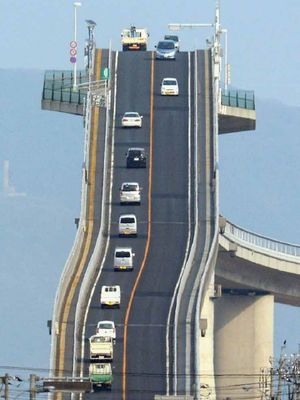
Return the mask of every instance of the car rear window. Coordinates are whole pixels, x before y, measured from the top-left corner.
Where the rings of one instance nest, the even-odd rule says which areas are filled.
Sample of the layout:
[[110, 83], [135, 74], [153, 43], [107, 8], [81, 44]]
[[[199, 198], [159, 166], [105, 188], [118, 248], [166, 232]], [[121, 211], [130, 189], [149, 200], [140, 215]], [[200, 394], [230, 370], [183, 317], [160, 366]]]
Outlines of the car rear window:
[[131, 157], [139, 157], [141, 155], [142, 151], [138, 150], [129, 150], [128, 155]]
[[136, 220], [132, 217], [125, 217], [121, 218], [120, 222], [123, 223], [134, 223], [135, 221]]
[[132, 118], [136, 118], [140, 116], [136, 113], [125, 113], [124, 117], [127, 118], [127, 117]]
[[175, 85], [176, 87], [177, 83], [176, 80], [164, 80], [163, 83], [163, 85]]
[[99, 328], [102, 329], [112, 329], [112, 324], [108, 323], [101, 323], [100, 325], [99, 323]]
[[119, 258], [129, 258], [130, 256], [130, 252], [128, 251], [117, 251], [115, 254], [116, 257]]
[[138, 186], [133, 184], [126, 184], [122, 186], [122, 191], [129, 192], [134, 191], [138, 191]]

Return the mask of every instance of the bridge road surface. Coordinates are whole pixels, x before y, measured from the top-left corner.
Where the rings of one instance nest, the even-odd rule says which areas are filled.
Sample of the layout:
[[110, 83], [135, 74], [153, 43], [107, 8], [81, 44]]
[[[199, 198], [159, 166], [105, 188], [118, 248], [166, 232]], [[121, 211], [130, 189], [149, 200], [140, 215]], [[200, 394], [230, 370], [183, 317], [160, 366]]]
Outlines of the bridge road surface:
[[[166, 387], [166, 352], [165, 347], [166, 323], [172, 296], [182, 265], [186, 249], [188, 232], [188, 53], [181, 52], [175, 61], [154, 61], [154, 110], [152, 192], [152, 220], [149, 252], [142, 275], [137, 288], [129, 318], [126, 352], [127, 357], [126, 370], [126, 397], [122, 392], [123, 348], [124, 324], [128, 300], [143, 259], [147, 240], [149, 165], [151, 85], [151, 52], [119, 52], [118, 59], [117, 96], [112, 205], [112, 221], [109, 250], [89, 309], [85, 337], [85, 362], [84, 375], [88, 375], [89, 355], [88, 337], [94, 334], [98, 320], [114, 320], [117, 326], [117, 342], [114, 348], [113, 372], [114, 380], [111, 392], [103, 391], [84, 395], [86, 399], [153, 399], [154, 393], [165, 393]], [[136, 254], [134, 262], [135, 269], [131, 272], [113, 272], [113, 250], [117, 246], [131, 246]], [[125, 181], [137, 181], [143, 186], [141, 206], [132, 205], [119, 206], [119, 185]], [[101, 286], [119, 284], [121, 288], [121, 309], [101, 309], [99, 303]], [[138, 238], [119, 238], [117, 234], [117, 223], [119, 215], [128, 212], [136, 213], [138, 221]], [[148, 164], [146, 169], [126, 169], [125, 153], [130, 146], [144, 147], [148, 155]], [[181, 94], [177, 97], [160, 97], [160, 83], [163, 77], [177, 77]], [[142, 128], [124, 129], [120, 128], [120, 119], [125, 111], [137, 111], [144, 116]]]

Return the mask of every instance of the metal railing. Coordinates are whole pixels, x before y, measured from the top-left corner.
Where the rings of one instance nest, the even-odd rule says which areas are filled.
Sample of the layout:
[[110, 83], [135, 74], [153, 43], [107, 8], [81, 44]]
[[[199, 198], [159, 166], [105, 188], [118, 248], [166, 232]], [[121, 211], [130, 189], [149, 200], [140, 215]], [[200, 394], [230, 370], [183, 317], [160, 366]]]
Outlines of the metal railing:
[[296, 245], [289, 243], [283, 242], [257, 234], [239, 227], [233, 224], [228, 221], [226, 221], [225, 229], [223, 233], [227, 237], [233, 237], [241, 241], [263, 249], [265, 249], [274, 252], [281, 253], [286, 255], [300, 257], [300, 245]]
[[[45, 100], [57, 101], [81, 105], [83, 104], [86, 97], [87, 92], [87, 88], [77, 88], [77, 91], [73, 89], [74, 76], [72, 71], [46, 71], [45, 73], [42, 98]], [[88, 77], [85, 71], [78, 71], [77, 76], [77, 86], [88, 82]]]
[[231, 90], [221, 94], [221, 104], [226, 106], [242, 108], [251, 110], [255, 110], [255, 100], [254, 93], [253, 91], [235, 90]]

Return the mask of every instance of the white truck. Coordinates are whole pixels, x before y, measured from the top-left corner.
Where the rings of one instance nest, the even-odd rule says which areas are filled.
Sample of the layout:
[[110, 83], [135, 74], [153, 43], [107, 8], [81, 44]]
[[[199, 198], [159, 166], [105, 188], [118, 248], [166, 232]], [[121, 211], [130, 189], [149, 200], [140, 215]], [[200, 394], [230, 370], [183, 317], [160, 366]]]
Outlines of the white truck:
[[113, 359], [113, 341], [112, 337], [106, 336], [94, 335], [89, 338], [90, 346], [90, 360], [112, 361]]
[[132, 26], [128, 29], [124, 29], [121, 34], [123, 51], [133, 50], [142, 50], [146, 51], [147, 49], [147, 45], [149, 34], [145, 28], [137, 28], [134, 26]]

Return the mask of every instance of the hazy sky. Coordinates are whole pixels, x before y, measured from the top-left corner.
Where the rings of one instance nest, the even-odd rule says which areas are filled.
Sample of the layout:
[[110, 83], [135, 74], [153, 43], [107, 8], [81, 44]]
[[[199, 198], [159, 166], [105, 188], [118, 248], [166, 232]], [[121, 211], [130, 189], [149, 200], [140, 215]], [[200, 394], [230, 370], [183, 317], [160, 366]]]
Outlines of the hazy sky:
[[[269, 0], [222, 0], [221, 5], [221, 27], [228, 29], [228, 53], [233, 87], [254, 90], [258, 99], [272, 99], [267, 108], [268, 116], [258, 110], [257, 132], [225, 136], [220, 140], [221, 166], [221, 209], [236, 223], [280, 239], [300, 243], [298, 214], [293, 220], [290, 215], [298, 210], [299, 189], [297, 173], [300, 169], [298, 153], [299, 144], [296, 118], [289, 126], [290, 113], [299, 113], [300, 101], [299, 69], [300, 0], [273, 1]], [[31, 221], [18, 232], [11, 232], [9, 214], [4, 221], [3, 239], [13, 238], [22, 244], [23, 236], [32, 230], [32, 241], [35, 245], [32, 254], [20, 257], [20, 248], [1, 252], [0, 261], [16, 266], [22, 265], [24, 271], [16, 272], [8, 280], [6, 270], [1, 266], [3, 280], [9, 281], [0, 301], [14, 301], [13, 292], [22, 294], [24, 298], [20, 319], [9, 317], [11, 326], [2, 326], [2, 351], [7, 350], [1, 358], [6, 364], [48, 366], [48, 343], [46, 320], [51, 318], [51, 309], [61, 269], [67, 257], [75, 232], [73, 218], [78, 215], [82, 153], [82, 121], [75, 117], [40, 111], [41, 74], [40, 83], [28, 75], [25, 87], [20, 76], [15, 83], [12, 94], [10, 82], [1, 85], [0, 158], [10, 159], [17, 189], [28, 193], [28, 209], [16, 209], [14, 204], [1, 203], [3, 215], [10, 209], [15, 221], [17, 215], [25, 215], [29, 208], [36, 216], [34, 229]], [[69, 43], [73, 38], [74, 1], [58, 0], [8, 0], [0, 4], [1, 48], [0, 69], [70, 69], [69, 56]], [[167, 24], [171, 22], [193, 23], [209, 23], [214, 21], [215, 1], [211, 0], [185, 2], [181, 0], [149, 1], [83, 0], [78, 16], [79, 68], [83, 66], [83, 47], [87, 32], [85, 19], [93, 19], [97, 24], [95, 34], [98, 47], [107, 47], [111, 38], [113, 49], [120, 49], [120, 31], [131, 24], [150, 29], [150, 50], [167, 31]], [[283, 337], [288, 339], [289, 351], [296, 351], [300, 329], [300, 311], [289, 312], [281, 305], [283, 317], [280, 322], [285, 331], [278, 339], [277, 348]], [[212, 31], [208, 29], [189, 29], [179, 33], [182, 49], [204, 48], [205, 39], [211, 37]], [[24, 346], [13, 355], [8, 349], [19, 330], [26, 331], [27, 318], [31, 319], [35, 335], [24, 353]], [[286, 132], [277, 132], [274, 138], [266, 133], [271, 126], [274, 99], [276, 103], [277, 117], [282, 112], [286, 121]], [[56, 236], [39, 239], [37, 233], [53, 221], [57, 221]], [[23, 278], [31, 265], [35, 275], [27, 278], [32, 284], [27, 294], [26, 282]], [[74, 175], [69, 184], [68, 192], [64, 192], [66, 177], [71, 164]], [[232, 195], [239, 206], [234, 206], [226, 192], [228, 184], [233, 186]], [[56, 152], [57, 136], [62, 140], [61, 154]], [[240, 182], [244, 183], [243, 201], [239, 202]], [[15, 79], [13, 74], [0, 72], [0, 78]], [[28, 85], [37, 85], [30, 100], [25, 92], [31, 93]], [[258, 188], [250, 208], [251, 188]], [[299, 108], [289, 109], [279, 107], [279, 102]], [[250, 176], [250, 180], [242, 181], [241, 172]], [[15, 110], [15, 119], [11, 120], [8, 110]], [[57, 237], [61, 246], [57, 260]], [[285, 181], [284, 194], [278, 189]], [[47, 215], [48, 208], [53, 206], [53, 214]], [[43, 286], [47, 288], [46, 296], [40, 291]], [[269, 206], [269, 198], [272, 194], [272, 207]], [[56, 155], [55, 162], [48, 151]], [[36, 203], [32, 203], [32, 195], [36, 196]], [[51, 267], [53, 274], [46, 275]], [[24, 125], [25, 114], [29, 116]], [[239, 153], [239, 160], [233, 155]], [[19, 96], [15, 87], [20, 88]], [[275, 214], [275, 209], [283, 212]], [[279, 172], [276, 159], [280, 164]], [[294, 325], [294, 332], [289, 328]]]
[[[231, 69], [232, 84], [238, 88], [255, 90], [257, 96], [264, 98], [274, 98], [291, 105], [300, 105], [299, 70], [300, 4], [299, 0], [240, 0], [221, 0], [221, 19], [222, 27], [228, 29], [228, 52]], [[0, 68], [12, 68], [69, 69], [69, 43], [73, 38], [73, 22], [74, 12], [73, 1], [61, 0], [10, 0], [1, 2], [0, 23], [1, 28], [0, 45], [1, 53]], [[79, 55], [82, 51], [87, 32], [85, 19], [93, 19], [97, 24], [95, 34], [98, 47], [108, 47], [110, 38], [114, 49], [120, 49], [120, 31], [131, 24], [149, 29], [151, 49], [167, 30], [167, 24], [171, 22], [196, 23], [210, 23], [214, 21], [215, 0], [189, 1], [175, 0], [153, 1], [129, 0], [125, 1], [111, 0], [82, 0], [82, 5], [78, 12], [78, 29]], [[204, 47], [205, 39], [211, 37], [212, 31], [207, 29], [189, 29], [179, 32], [182, 39], [182, 48]], [[79, 57], [79, 66], [82, 65], [82, 57]]]

